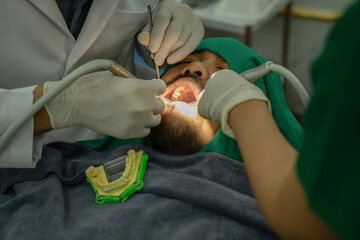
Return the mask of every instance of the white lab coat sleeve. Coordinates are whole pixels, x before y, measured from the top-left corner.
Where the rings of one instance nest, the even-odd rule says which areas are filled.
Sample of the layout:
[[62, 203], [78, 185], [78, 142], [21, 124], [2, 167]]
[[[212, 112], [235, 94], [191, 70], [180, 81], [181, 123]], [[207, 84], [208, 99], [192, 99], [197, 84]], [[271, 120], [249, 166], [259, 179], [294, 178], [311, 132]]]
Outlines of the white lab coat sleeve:
[[[40, 157], [42, 146], [42, 136], [38, 136], [36, 141], [34, 142], [33, 132], [34, 130], [33, 117], [31, 117], [25, 124], [13, 137], [6, 146], [0, 153], [0, 168], [33, 168], [36, 166], [36, 162]], [[0, 89], [0, 132], [2, 133], [9, 125], [30, 108], [33, 102], [33, 92], [36, 86], [29, 87], [19, 88], [10, 90], [4, 89]]]

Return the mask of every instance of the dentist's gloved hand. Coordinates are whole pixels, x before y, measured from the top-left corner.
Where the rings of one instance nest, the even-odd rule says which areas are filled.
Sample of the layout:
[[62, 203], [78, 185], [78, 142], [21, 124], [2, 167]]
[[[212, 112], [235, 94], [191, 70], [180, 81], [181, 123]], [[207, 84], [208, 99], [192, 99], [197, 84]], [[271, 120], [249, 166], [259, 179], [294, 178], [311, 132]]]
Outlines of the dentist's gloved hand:
[[[150, 131], [150, 127], [156, 127], [160, 122], [160, 114], [165, 108], [164, 102], [156, 97], [164, 92], [166, 87], [164, 82], [159, 79], [150, 80], [130, 79], [115, 76], [107, 71], [102, 72], [98, 72], [82, 76], [49, 102], [45, 107], [50, 116], [52, 129], [69, 127], [75, 125], [82, 125], [100, 133], [123, 139], [142, 137], [148, 135]], [[52, 89], [59, 82], [46, 82], [44, 88], [45, 93]]]
[[[162, 65], [167, 57], [167, 63], [172, 64], [181, 60], [191, 53], [198, 45], [204, 36], [204, 29], [200, 19], [190, 8], [188, 5], [177, 3], [172, 0], [165, 0], [160, 3], [157, 11], [153, 19], [153, 28], [149, 29], [149, 23], [138, 36], [138, 41], [143, 45], [148, 46], [149, 50], [155, 54], [154, 60], [157, 65]], [[151, 38], [150, 35], [150, 31], [151, 29]]]
[[225, 69], [217, 72], [208, 80], [204, 91], [200, 99], [198, 107], [198, 111], [201, 116], [208, 119], [221, 122], [222, 130], [226, 135], [235, 139], [235, 136], [228, 123], [228, 116], [230, 111], [236, 106], [246, 101], [255, 99], [265, 101], [268, 103], [269, 109], [271, 112], [271, 107], [270, 102], [261, 89], [246, 80], [234, 71]]

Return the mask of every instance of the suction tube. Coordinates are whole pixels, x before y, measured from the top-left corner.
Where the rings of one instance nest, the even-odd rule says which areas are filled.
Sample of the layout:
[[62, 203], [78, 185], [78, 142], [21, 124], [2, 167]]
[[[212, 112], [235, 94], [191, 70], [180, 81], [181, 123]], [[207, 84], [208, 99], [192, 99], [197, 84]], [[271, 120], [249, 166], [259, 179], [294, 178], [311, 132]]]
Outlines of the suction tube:
[[97, 59], [84, 64], [76, 69], [64, 78], [53, 88], [32, 105], [30, 109], [14, 121], [2, 134], [0, 138], [0, 153], [10, 140], [23, 125], [34, 115], [48, 102], [81, 76], [98, 71], [108, 70], [114, 74], [114, 75], [129, 78], [135, 78], [132, 74], [122, 67], [111, 60], [101, 59]]
[[279, 73], [281, 75], [286, 78], [289, 82], [295, 89], [298, 94], [303, 105], [306, 107], [310, 99], [308, 94], [297, 77], [291, 72], [287, 69], [281, 66], [280, 66], [269, 61], [253, 69], [251, 69], [242, 73], [241, 76], [252, 83], [261, 78], [273, 72]]
[[[36, 102], [33, 105], [30, 109], [17, 119], [3, 132], [0, 138], [0, 152], [1, 152], [18, 130], [49, 101], [80, 77], [93, 72], [104, 70], [108, 70], [117, 76], [128, 78], [135, 78], [132, 74], [122, 67], [111, 60], [100, 59], [91, 61], [83, 65], [76, 69], [59, 82], [59, 83]], [[309, 97], [305, 89], [295, 75], [285, 68], [271, 62], [267, 62], [255, 68], [247, 71], [241, 74], [247, 81], [253, 82], [273, 72], [276, 72], [285, 77], [294, 87], [299, 95], [304, 106], [307, 106], [309, 101]]]

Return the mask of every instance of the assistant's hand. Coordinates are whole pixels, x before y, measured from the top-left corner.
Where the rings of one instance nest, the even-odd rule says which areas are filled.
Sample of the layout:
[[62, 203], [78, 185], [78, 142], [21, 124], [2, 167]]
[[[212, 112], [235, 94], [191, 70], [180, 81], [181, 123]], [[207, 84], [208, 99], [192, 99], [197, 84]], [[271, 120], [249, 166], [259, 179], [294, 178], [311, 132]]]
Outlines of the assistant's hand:
[[[53, 129], [69, 127], [75, 125], [83, 125], [95, 131], [118, 138], [124, 139], [148, 136], [151, 127], [155, 127], [161, 122], [160, 114], [165, 108], [164, 102], [155, 96], [164, 93], [166, 87], [164, 82], [159, 79], [150, 80], [128, 79], [115, 76], [106, 71], [86, 75], [78, 79], [62, 92], [53, 99], [45, 106], [51, 118], [51, 124]], [[45, 85], [45, 93], [55, 86], [58, 82], [47, 82]]]
[[200, 99], [198, 107], [199, 114], [203, 117], [212, 120], [221, 122], [223, 132], [230, 137], [235, 138], [234, 134], [228, 123], [228, 114], [235, 106], [246, 101], [253, 100], [261, 100], [267, 102], [270, 110], [271, 107], [270, 102], [264, 94], [261, 89], [246, 80], [238, 74], [230, 70], [222, 70], [215, 73], [208, 81], [206, 85], [205, 90]]
[[148, 24], [138, 36], [138, 41], [142, 44], [148, 47], [151, 52], [155, 54], [155, 61], [157, 65], [162, 65], [167, 57], [167, 63], [172, 64], [181, 60], [191, 53], [198, 45], [202, 39], [204, 34], [204, 29], [200, 19], [190, 8], [188, 5], [176, 3], [172, 0], [165, 0], [159, 4], [159, 7], [155, 15], [153, 23], [153, 27], [151, 30], [151, 38]]

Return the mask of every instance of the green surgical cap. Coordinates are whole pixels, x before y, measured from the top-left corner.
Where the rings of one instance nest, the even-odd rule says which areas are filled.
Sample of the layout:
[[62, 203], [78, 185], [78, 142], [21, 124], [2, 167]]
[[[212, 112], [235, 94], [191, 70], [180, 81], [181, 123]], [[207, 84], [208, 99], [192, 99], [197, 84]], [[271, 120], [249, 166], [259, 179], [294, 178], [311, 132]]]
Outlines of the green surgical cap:
[[[302, 128], [289, 109], [287, 104], [280, 77], [277, 73], [272, 73], [256, 81], [254, 84], [261, 89], [270, 100], [272, 107], [272, 114], [280, 130], [287, 139], [295, 148], [299, 149], [302, 137]], [[202, 40], [193, 53], [205, 50], [209, 50], [221, 56], [229, 65], [230, 69], [240, 74], [243, 72], [256, 67], [266, 62], [265, 59], [253, 50], [240, 42], [232, 38], [210, 38]], [[165, 69], [165, 72], [173, 66], [171, 65]]]
[[232, 38], [209, 38], [204, 40], [203, 40], [195, 50], [194, 52], [199, 52], [205, 50], [209, 50], [219, 55], [227, 62], [230, 67], [230, 69], [240, 74], [241, 73], [248, 70], [260, 65], [266, 61], [258, 54], [250, 48], [246, 46], [240, 42]]
[[[209, 38], [201, 41], [197, 48], [192, 53], [200, 52], [204, 50], [209, 50], [216, 53], [220, 56], [227, 62], [230, 67], [230, 69], [240, 74], [245, 71], [260, 65], [266, 61], [258, 54], [250, 48], [238, 41], [232, 38]], [[165, 70], [163, 74], [169, 69], [174, 65], [169, 65]]]

